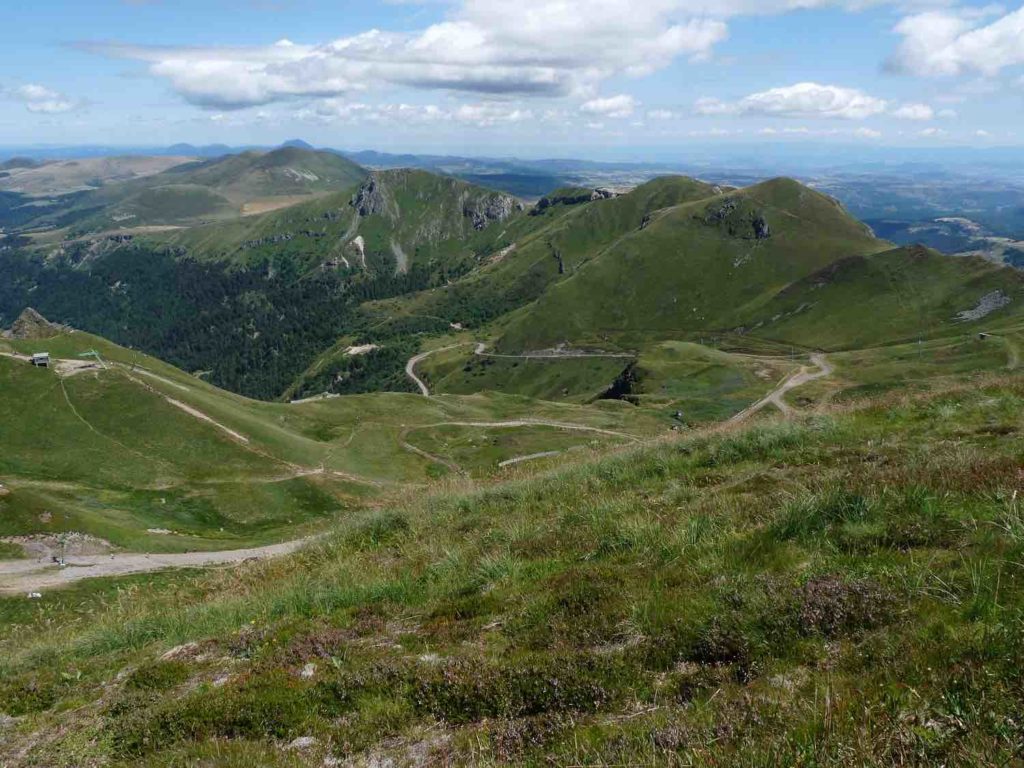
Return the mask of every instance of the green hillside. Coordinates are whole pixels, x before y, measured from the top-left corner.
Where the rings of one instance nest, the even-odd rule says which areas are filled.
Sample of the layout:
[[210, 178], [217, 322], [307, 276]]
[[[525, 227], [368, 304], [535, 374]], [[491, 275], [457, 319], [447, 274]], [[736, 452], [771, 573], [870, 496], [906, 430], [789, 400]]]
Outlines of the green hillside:
[[1012, 765], [1018, 752], [1024, 598], [1018, 573], [1024, 539], [1017, 496], [1023, 392], [1018, 379], [979, 379], [911, 400], [893, 396], [795, 423], [767, 423], [721, 434], [690, 436], [596, 460], [564, 461], [553, 471], [474, 491], [438, 490], [345, 517], [326, 540], [292, 557], [220, 573], [147, 576], [47, 593], [41, 600], [0, 597], [0, 710], [6, 714], [0, 757], [14, 765], [306, 765], [348, 761], [352, 764], [635, 765]]
[[752, 333], [820, 349], [860, 348], [898, 341], [968, 333], [974, 328], [985, 330], [1020, 321], [1024, 306], [1024, 278], [1019, 271], [976, 257], [949, 257], [924, 248], [910, 247], [869, 255], [844, 258], [790, 285], [757, 314]]
[[[278, 210], [128, 237], [92, 236], [54, 253], [7, 245], [0, 261], [0, 313], [11, 329], [0, 337], [0, 764], [18, 766], [598, 765], [763, 766], [1014, 765], [1021, 743], [1024, 524], [1020, 510], [1024, 277], [1005, 267], [882, 242], [831, 199], [785, 178], [735, 191], [673, 176], [620, 195], [575, 187], [555, 191], [529, 210], [509, 196], [416, 170], [366, 174]], [[307, 154], [296, 148], [277, 157], [197, 164], [175, 172], [237, 206], [236, 184], [261, 190]], [[149, 188], [151, 216], [185, 215], [192, 182]], [[57, 319], [103, 331], [184, 367], [20, 310], [30, 301]], [[44, 352], [51, 366], [33, 367], [28, 355]]]
[[514, 320], [501, 337], [502, 350], [537, 349], [563, 343], [635, 345], [651, 338], [676, 338], [704, 330], [735, 328], [788, 285], [844, 256], [877, 252], [886, 248], [868, 229], [847, 215], [835, 201], [787, 179], [780, 179], [705, 200], [677, 205], [654, 215], [647, 225], [621, 237], [567, 280], [544, 294], [531, 309]]
[[[560, 405], [501, 395], [428, 399], [416, 395], [378, 394], [289, 405], [256, 402], [218, 389], [157, 360], [85, 333], [63, 329], [43, 338], [0, 340], [0, 481], [10, 492], [0, 499], [0, 536], [80, 531], [136, 551], [224, 549], [294, 537], [338, 519], [358, 506], [443, 477], [491, 476], [505, 459], [549, 448], [551, 432], [559, 434], [558, 450], [617, 444], [664, 429], [655, 415], [638, 416], [624, 403], [608, 403], [598, 407]], [[50, 369], [31, 367], [24, 355], [46, 351], [55, 361]], [[575, 425], [581, 429], [552, 429], [547, 422]], [[466, 445], [486, 445], [486, 450], [466, 453]]]
[[131, 230], [142, 227], [191, 225], [213, 220], [223, 220], [282, 207], [319, 195], [356, 186], [368, 173], [347, 159], [332, 153], [284, 148], [265, 153], [249, 152], [201, 161], [176, 164], [162, 172], [122, 181], [111, 181], [95, 189], [65, 197], [66, 204], [55, 209], [47, 207], [41, 216], [21, 226], [44, 231], [43, 242], [53, 239], [44, 230], [58, 227], [61, 235], [76, 237], [109, 230]]
[[382, 322], [394, 322], [394, 318], [435, 317], [469, 326], [479, 326], [526, 305], [542, 296], [549, 288], [571, 276], [586, 263], [614, 245], [619, 239], [639, 229], [648, 217], [661, 209], [715, 195], [718, 188], [683, 177], [665, 177], [642, 185], [624, 195], [568, 205], [563, 203], [532, 209], [529, 215], [512, 220], [501, 235], [483, 254], [481, 267], [455, 283], [415, 296], [367, 306], [367, 312]]

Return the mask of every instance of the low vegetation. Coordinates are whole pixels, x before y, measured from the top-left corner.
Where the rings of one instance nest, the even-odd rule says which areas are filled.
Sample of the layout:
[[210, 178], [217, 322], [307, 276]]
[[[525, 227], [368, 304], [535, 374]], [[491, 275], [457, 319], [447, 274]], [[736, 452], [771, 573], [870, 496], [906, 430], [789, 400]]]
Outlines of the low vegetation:
[[3, 757], [17, 764], [289, 765], [341, 761], [406, 764], [953, 765], [1011, 765], [1024, 745], [1019, 713], [1024, 606], [1020, 569], [1024, 532], [1019, 499], [1023, 387], [1017, 379], [982, 378], [913, 397], [891, 395], [795, 422], [762, 421], [747, 428], [697, 434], [469, 492], [451, 491], [352, 515], [327, 539], [292, 557], [217, 574], [148, 576], [119, 584], [96, 582], [34, 601], [2, 600]]

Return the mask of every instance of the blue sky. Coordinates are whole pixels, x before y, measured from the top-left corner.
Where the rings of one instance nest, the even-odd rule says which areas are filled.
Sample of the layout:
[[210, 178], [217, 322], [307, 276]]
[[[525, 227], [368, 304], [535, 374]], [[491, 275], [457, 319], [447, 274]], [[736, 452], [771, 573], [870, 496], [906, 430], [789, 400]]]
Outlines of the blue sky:
[[823, 142], [889, 146], [1024, 145], [1024, 6], [932, 0], [532, 0], [394, 0], [386, 3], [307, 0], [39, 0], [4, 8], [0, 30], [0, 145], [69, 144], [273, 143], [293, 137], [340, 148], [520, 155], [626, 156], [669, 152], [688, 143]]

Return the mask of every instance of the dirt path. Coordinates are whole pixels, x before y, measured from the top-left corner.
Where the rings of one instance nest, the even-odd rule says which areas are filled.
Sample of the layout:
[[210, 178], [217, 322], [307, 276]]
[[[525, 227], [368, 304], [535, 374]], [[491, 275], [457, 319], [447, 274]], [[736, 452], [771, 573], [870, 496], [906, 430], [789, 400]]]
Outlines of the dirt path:
[[503, 354], [486, 352], [486, 344], [478, 342], [473, 353], [478, 356], [511, 359], [532, 359], [537, 360], [552, 359], [599, 358], [628, 359], [635, 359], [638, 355], [630, 353], [593, 353], [569, 350], [543, 350], [518, 354]]
[[0, 561], [0, 594], [26, 593], [61, 587], [87, 578], [122, 576], [172, 569], [225, 566], [292, 553], [308, 543], [311, 539], [301, 539], [262, 547], [225, 551], [167, 554], [148, 554], [126, 553], [121, 554], [69, 556], [65, 560], [67, 566], [62, 568], [51, 562], [31, 560]]
[[405, 369], [407, 375], [419, 388], [423, 396], [430, 397], [430, 391], [425, 382], [416, 375], [415, 368], [417, 364], [434, 354], [465, 346], [471, 342], [465, 342], [421, 353], [409, 359]]
[[831, 375], [834, 370], [833, 366], [829, 363], [824, 354], [815, 353], [810, 356], [811, 362], [819, 368], [815, 372], [804, 366], [781, 383], [778, 387], [763, 398], [732, 417], [727, 423], [737, 423], [743, 421], [770, 404], [775, 405], [784, 415], [792, 415], [795, 411], [782, 399], [786, 393], [811, 381]]
[[479, 428], [518, 428], [534, 426], [548, 427], [570, 431], [576, 431], [587, 432], [626, 439], [633, 442], [641, 442], [641, 439], [630, 434], [611, 430], [566, 422], [538, 419], [520, 419], [514, 420], [489, 422], [481, 421], [450, 421], [419, 425], [411, 429], [425, 429], [446, 426], [453, 426]]
[[[516, 420], [489, 422], [461, 421], [450, 421], [406, 427], [400, 435], [399, 441], [402, 448], [443, 466], [456, 473], [465, 474], [465, 470], [457, 464], [443, 457], [432, 454], [408, 442], [408, 434], [414, 430], [450, 426], [477, 428], [517, 428], [540, 426], [571, 431], [586, 432], [624, 439], [634, 443], [641, 443], [641, 439], [627, 433], [571, 423], [536, 419], [522, 419]], [[499, 463], [499, 468], [531, 460], [559, 454], [563, 451], [553, 451], [518, 457]]]
[[497, 466], [500, 468], [504, 468], [531, 461], [560, 455], [563, 451], [545, 451], [516, 457], [499, 462]]
[[169, 397], [164, 396], [165, 401], [199, 420], [209, 423], [223, 431], [234, 439], [245, 444], [249, 444], [250, 440], [243, 435], [216, 421], [204, 413], [193, 407], [187, 404]]

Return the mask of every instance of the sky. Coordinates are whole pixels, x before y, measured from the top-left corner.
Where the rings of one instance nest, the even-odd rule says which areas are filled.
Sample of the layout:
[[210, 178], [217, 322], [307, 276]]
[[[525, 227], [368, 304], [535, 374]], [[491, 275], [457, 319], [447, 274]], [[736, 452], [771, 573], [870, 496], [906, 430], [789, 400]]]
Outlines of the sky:
[[163, 146], [175, 143], [273, 144], [292, 138], [341, 149], [471, 154], [652, 159], [691, 144], [832, 143], [838, 146], [1023, 146], [1024, 137], [1024, 5], [938, 0], [368, 0], [0, 0], [0, 146], [75, 145]]

